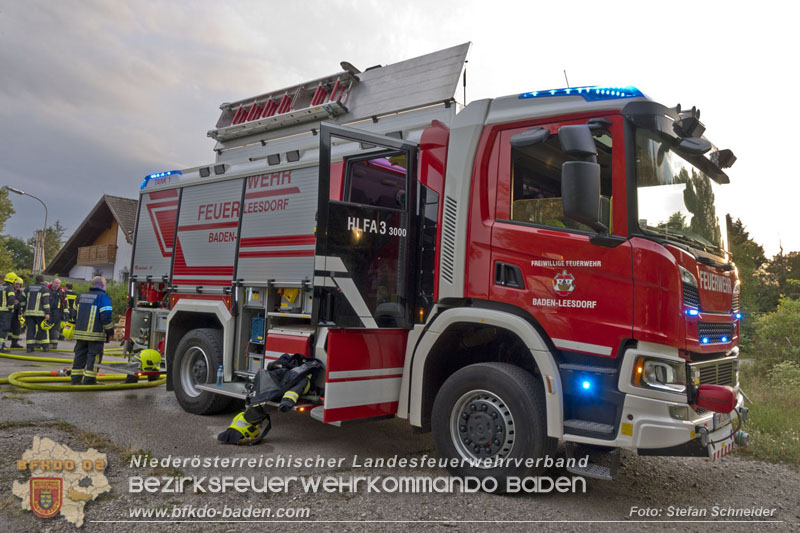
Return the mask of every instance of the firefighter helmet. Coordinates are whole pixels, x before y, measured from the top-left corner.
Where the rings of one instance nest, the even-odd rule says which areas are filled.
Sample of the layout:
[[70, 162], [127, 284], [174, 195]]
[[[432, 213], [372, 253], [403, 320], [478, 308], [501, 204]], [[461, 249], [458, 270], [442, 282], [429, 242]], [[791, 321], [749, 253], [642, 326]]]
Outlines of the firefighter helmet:
[[228, 427], [237, 431], [242, 434], [246, 438], [254, 439], [258, 436], [259, 430], [258, 425], [250, 424], [244, 417], [244, 412], [239, 412], [234, 418], [232, 422]]
[[23, 278], [19, 276], [16, 276], [16, 278], [15, 282], [21, 284], [25, 283], [24, 282]]
[[21, 313], [19, 316], [19, 320], [20, 326], [21, 328], [25, 326], [25, 319], [23, 315]]
[[5, 276], [4, 281], [12, 284], [17, 282], [18, 276], [13, 272], [8, 272]]
[[74, 324], [69, 322], [67, 322], [64, 326], [62, 332], [66, 340], [73, 340], [74, 336]]
[[160, 368], [162, 358], [160, 352], [154, 349], [145, 349], [140, 352], [133, 358], [140, 361], [142, 371], [158, 371]]
[[43, 320], [40, 325], [40, 328], [45, 331], [48, 331], [53, 328], [54, 324], [55, 323], [48, 321], [50, 320]]

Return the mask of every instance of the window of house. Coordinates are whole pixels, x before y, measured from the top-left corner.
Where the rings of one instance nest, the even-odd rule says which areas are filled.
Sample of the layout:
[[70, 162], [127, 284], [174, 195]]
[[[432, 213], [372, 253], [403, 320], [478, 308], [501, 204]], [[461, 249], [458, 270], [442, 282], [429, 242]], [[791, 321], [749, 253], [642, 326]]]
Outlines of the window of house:
[[[556, 228], [592, 231], [589, 227], [566, 217], [563, 211], [561, 193], [561, 168], [564, 161], [577, 160], [563, 152], [557, 135], [551, 135], [546, 141], [522, 148], [511, 147], [511, 220]], [[595, 138], [598, 154], [597, 160], [601, 167], [601, 222], [609, 227], [611, 206], [612, 186], [611, 164], [612, 160], [612, 147], [611, 136], [606, 132], [600, 132]]]

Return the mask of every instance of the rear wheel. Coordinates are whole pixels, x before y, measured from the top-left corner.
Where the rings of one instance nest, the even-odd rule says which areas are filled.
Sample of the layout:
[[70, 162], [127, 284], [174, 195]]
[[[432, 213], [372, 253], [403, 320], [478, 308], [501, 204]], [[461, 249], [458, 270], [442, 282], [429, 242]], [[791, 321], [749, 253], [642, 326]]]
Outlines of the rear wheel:
[[215, 382], [217, 370], [222, 363], [223, 344], [221, 331], [215, 329], [203, 328], [190, 331], [183, 337], [178, 345], [172, 365], [172, 372], [175, 394], [178, 401], [183, 409], [191, 413], [205, 415], [218, 413], [227, 409], [232, 399], [228, 397], [197, 389], [197, 384], [206, 384]]
[[[498, 483], [498, 492], [503, 491], [508, 477], [523, 477], [540, 473], [544, 469], [541, 464], [537, 468], [535, 460], [554, 454], [558, 440], [547, 436], [545, 400], [543, 386], [532, 374], [514, 365], [502, 363], [481, 363], [468, 366], [454, 373], [442, 386], [435, 399], [432, 416], [433, 437], [439, 456], [459, 459], [459, 465], [447, 468], [455, 476], [494, 477]], [[532, 459], [533, 466], [524, 465], [525, 459]], [[521, 465], [516, 465], [514, 459], [524, 459]]]

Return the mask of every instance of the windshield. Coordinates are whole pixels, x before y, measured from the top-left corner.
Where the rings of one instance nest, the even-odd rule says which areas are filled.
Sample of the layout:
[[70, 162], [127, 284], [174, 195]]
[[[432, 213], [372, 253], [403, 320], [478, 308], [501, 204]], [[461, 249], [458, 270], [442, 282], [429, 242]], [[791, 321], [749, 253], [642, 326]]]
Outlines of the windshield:
[[658, 133], [640, 128], [636, 132], [636, 169], [639, 227], [646, 232], [655, 233], [669, 240], [680, 242], [722, 256], [727, 248], [726, 225], [724, 215], [717, 206], [720, 185], [670, 148], [670, 139]]

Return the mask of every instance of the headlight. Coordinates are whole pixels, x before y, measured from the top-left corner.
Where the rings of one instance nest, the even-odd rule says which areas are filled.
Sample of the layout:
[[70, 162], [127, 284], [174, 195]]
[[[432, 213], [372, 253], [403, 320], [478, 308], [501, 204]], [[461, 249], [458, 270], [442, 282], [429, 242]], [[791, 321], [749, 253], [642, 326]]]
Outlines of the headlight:
[[667, 392], [678, 393], [684, 393], [686, 390], [686, 365], [682, 362], [677, 362], [659, 359], [644, 357], [639, 357], [635, 364], [632, 378], [632, 382], [634, 386]]
[[682, 282], [687, 285], [697, 288], [698, 284], [696, 277], [688, 270], [682, 266], [679, 265], [681, 276]]

